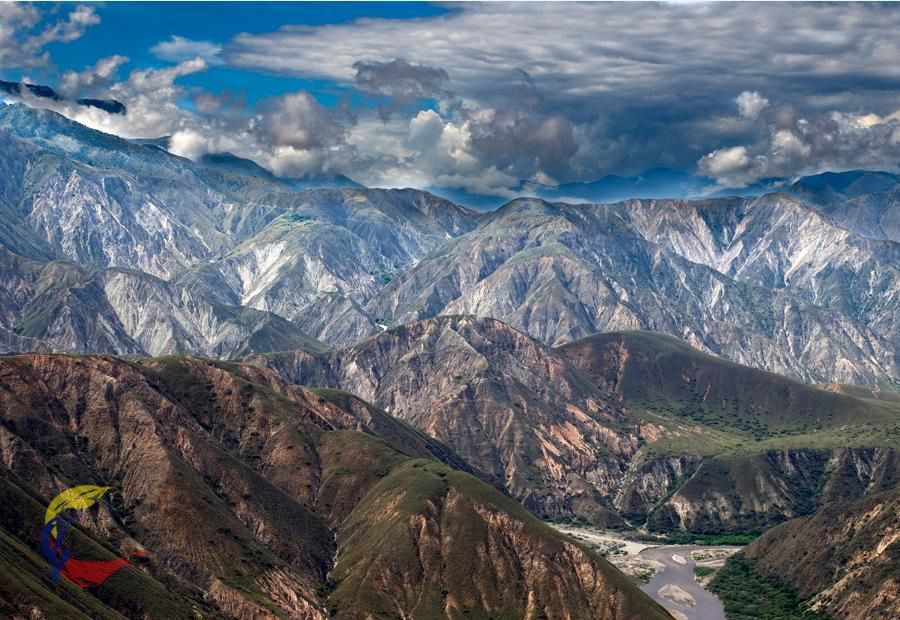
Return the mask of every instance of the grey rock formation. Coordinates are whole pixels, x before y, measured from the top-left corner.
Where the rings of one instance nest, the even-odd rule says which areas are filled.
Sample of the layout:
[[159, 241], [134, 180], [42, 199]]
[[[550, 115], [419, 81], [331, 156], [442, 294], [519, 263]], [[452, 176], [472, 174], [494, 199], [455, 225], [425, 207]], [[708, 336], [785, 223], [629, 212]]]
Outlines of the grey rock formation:
[[898, 318], [900, 305], [900, 247], [896, 243], [875, 241], [854, 234], [786, 195], [776, 194], [754, 199], [719, 199], [707, 201], [631, 201], [609, 205], [565, 205], [520, 198], [491, 215], [474, 231], [446, 245], [388, 286], [366, 307], [369, 312], [401, 323], [439, 314], [466, 313], [499, 318], [549, 344], [561, 344], [595, 332], [628, 329], [663, 331], [676, 335], [701, 348], [739, 362], [809, 380], [855, 382], [892, 381], [898, 377]]
[[296, 326], [272, 313], [214, 303], [187, 289], [138, 271], [110, 268], [91, 271], [66, 262], [41, 263], [22, 258], [0, 248], [2, 283], [0, 327], [0, 352], [34, 351], [99, 352], [123, 355], [160, 355], [189, 351], [214, 357], [233, 358], [256, 352], [298, 348], [321, 351], [325, 346], [302, 333]]
[[[409, 268], [432, 249], [476, 227], [477, 214], [426, 193], [413, 190], [298, 190], [295, 183], [263, 175], [249, 176], [176, 157], [153, 145], [131, 142], [88, 129], [53, 112], [13, 105], [0, 107], [0, 143], [4, 148], [0, 172], [0, 246], [22, 259], [35, 261], [26, 269], [36, 287], [24, 308], [26, 292], [10, 280], [0, 295], [4, 348], [14, 351], [31, 350], [99, 351], [126, 354], [189, 352], [228, 357], [258, 350], [288, 349], [313, 343], [302, 332], [309, 329], [334, 344], [347, 345], [380, 329], [361, 306], [389, 280]], [[12, 269], [6, 279], [25, 276]]]
[[[0, 245], [14, 254], [43, 263], [65, 259], [84, 269], [135, 270], [161, 279], [194, 300], [178, 302], [269, 312], [331, 346], [348, 346], [388, 326], [440, 315], [467, 314], [498, 318], [553, 346], [599, 331], [641, 328], [671, 333], [707, 351], [747, 364], [814, 382], [891, 383], [897, 381], [900, 334], [900, 247], [894, 239], [896, 177], [869, 173], [814, 177], [790, 187], [788, 193], [741, 199], [627, 201], [611, 205], [566, 205], [521, 198], [485, 215], [417, 190], [301, 190], [296, 183], [259, 172], [249, 164], [217, 166], [173, 156], [157, 146], [127, 141], [88, 129], [51, 112], [14, 105], [0, 107]], [[195, 328], [168, 328], [166, 316], [157, 327], [135, 320], [144, 310], [118, 307], [128, 326], [123, 337], [108, 325], [98, 329], [96, 342], [115, 352], [169, 351], [149, 341], [177, 343], [191, 351], [219, 355], [238, 350]], [[44, 334], [6, 320], [3, 341], [12, 349], [40, 348]], [[125, 292], [122, 275], [111, 285], [120, 304], [138, 303], [136, 291]], [[11, 318], [18, 310], [12, 305], [0, 311]], [[72, 317], [71, 322], [92, 323], [92, 317]], [[58, 336], [54, 346], [76, 345]]]

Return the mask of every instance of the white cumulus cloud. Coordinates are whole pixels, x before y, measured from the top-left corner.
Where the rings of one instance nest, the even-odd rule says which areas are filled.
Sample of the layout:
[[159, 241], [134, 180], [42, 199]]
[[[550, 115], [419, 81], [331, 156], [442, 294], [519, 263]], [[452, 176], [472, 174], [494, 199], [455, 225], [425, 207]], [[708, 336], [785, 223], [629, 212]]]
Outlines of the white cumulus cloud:
[[744, 91], [738, 95], [735, 100], [738, 106], [740, 115], [746, 119], [755, 120], [760, 114], [769, 104], [769, 100], [756, 91]]
[[70, 98], [79, 97], [87, 91], [108, 86], [112, 77], [121, 66], [130, 60], [126, 57], [119, 54], [99, 59], [93, 66], [80, 72], [66, 71], [58, 87], [60, 93]]
[[701, 159], [698, 165], [701, 171], [706, 174], [715, 178], [730, 177], [740, 173], [746, 169], [750, 164], [750, 159], [747, 148], [743, 146], [736, 146], [728, 148], [717, 149], [706, 155]]

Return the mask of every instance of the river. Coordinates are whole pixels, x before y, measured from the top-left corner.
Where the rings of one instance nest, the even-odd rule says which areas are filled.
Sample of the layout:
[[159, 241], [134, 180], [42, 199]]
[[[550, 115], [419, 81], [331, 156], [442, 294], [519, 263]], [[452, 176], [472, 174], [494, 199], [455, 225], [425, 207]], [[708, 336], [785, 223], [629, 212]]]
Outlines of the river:
[[[721, 601], [697, 582], [694, 575], [695, 562], [691, 554], [695, 551], [702, 552], [709, 551], [709, 547], [686, 545], [651, 547], [643, 550], [638, 554], [641, 558], [661, 563], [663, 566], [641, 589], [667, 609], [682, 614], [681, 620], [725, 620], [724, 608]], [[693, 599], [693, 606], [686, 597], [680, 597], [682, 591]], [[716, 549], [736, 550], [740, 547], [716, 547]], [[669, 597], [662, 596], [661, 592], [670, 592]]]
[[661, 545], [631, 539], [621, 533], [580, 526], [553, 524], [555, 528], [605, 555], [610, 562], [628, 575], [645, 579], [651, 574], [650, 581], [641, 585], [641, 589], [668, 610], [679, 620], [726, 620], [722, 602], [695, 580], [694, 569], [697, 564], [713, 568], [719, 568], [727, 557], [741, 548], [736, 546]]

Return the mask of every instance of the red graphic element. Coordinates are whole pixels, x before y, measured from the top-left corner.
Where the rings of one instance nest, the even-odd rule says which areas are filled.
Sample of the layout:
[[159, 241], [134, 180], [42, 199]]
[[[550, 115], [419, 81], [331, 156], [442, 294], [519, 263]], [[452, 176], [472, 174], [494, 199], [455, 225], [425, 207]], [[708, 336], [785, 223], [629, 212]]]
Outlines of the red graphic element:
[[[119, 569], [130, 565], [124, 556], [108, 561], [84, 561], [69, 557], [61, 568], [60, 574], [82, 588], [94, 587], [101, 584]], [[52, 551], [57, 551], [54, 540], [49, 540], [49, 546]]]

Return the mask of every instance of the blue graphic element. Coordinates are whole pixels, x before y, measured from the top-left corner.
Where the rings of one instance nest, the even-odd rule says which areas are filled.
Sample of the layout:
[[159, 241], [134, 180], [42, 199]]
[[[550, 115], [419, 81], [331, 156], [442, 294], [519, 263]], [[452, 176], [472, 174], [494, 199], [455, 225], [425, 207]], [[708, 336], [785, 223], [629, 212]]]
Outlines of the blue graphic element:
[[[60, 579], [62, 570], [65, 566], [71, 556], [70, 552], [66, 549], [63, 543], [66, 533], [71, 526], [71, 522], [62, 515], [58, 515], [47, 522], [41, 531], [40, 538], [40, 542], [41, 548], [46, 558], [51, 563], [51, 578], [54, 583], [58, 583]], [[54, 527], [57, 531], [56, 539], [51, 544], [51, 538]]]

